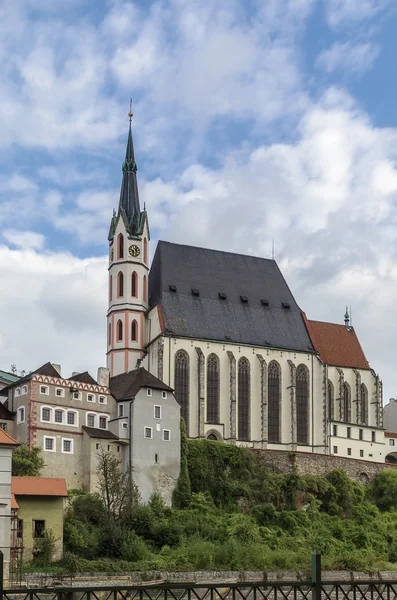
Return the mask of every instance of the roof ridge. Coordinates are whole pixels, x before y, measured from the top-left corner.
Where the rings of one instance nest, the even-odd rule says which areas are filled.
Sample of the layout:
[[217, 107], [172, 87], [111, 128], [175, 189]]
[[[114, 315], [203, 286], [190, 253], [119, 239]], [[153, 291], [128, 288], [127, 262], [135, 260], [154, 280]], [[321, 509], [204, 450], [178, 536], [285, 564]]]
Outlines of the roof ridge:
[[238, 256], [246, 258], [251, 258], [268, 261], [277, 264], [275, 260], [271, 258], [267, 258], [260, 256], [248, 254], [244, 254], [240, 252], [234, 252], [212, 248], [203, 247], [190, 245], [191, 244], [181, 244], [167, 241], [163, 240], [158, 240], [158, 246], [161, 244], [165, 244], [173, 246], [178, 246], [184, 248], [191, 248], [196, 249], [202, 251], [207, 251], [234, 256]]

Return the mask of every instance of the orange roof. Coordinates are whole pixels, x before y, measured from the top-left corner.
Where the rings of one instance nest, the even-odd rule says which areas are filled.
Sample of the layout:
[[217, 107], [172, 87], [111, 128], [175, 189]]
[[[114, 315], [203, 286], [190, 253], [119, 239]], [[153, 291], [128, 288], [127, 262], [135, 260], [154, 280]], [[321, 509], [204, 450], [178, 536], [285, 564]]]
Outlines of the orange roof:
[[384, 433], [385, 437], [396, 438], [397, 438], [397, 433], [391, 432], [386, 432]]
[[19, 445], [19, 443], [2, 429], [0, 429], [0, 444], [7, 445]]
[[19, 506], [15, 498], [15, 495], [13, 494], [11, 494], [11, 509], [18, 509], [19, 507]]
[[65, 479], [61, 478], [31, 477], [27, 477], [13, 476], [11, 480], [11, 492], [17, 496], [21, 495], [42, 496], [49, 496], [66, 497], [68, 494]]
[[308, 320], [304, 317], [309, 334], [314, 347], [319, 352], [321, 360], [330, 365], [344, 367], [366, 369], [370, 368], [359, 341], [353, 328], [346, 328], [346, 325]]

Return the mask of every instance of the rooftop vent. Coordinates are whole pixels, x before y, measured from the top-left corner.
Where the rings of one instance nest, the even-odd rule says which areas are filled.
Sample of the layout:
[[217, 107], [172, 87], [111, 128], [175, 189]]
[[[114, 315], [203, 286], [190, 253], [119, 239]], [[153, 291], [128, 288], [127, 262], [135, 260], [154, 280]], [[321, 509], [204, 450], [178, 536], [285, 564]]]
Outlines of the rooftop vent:
[[221, 300], [226, 300], [227, 298], [227, 297], [226, 293], [220, 292], [219, 291], [218, 295]]
[[231, 337], [229, 335], [225, 335], [225, 339], [227, 340], [231, 340]]
[[248, 298], [246, 296], [242, 296], [241, 294], [240, 299], [242, 303], [248, 303]]
[[282, 307], [285, 309], [290, 309], [290, 303], [286, 302], [282, 302]]
[[269, 301], [265, 299], [261, 299], [261, 302], [262, 306], [268, 307], [269, 305]]
[[192, 288], [191, 291], [192, 295], [195, 296], [200, 296], [200, 294], [199, 289], [195, 288]]
[[174, 285], [169, 285], [169, 291], [175, 293], [177, 292], [177, 287]]

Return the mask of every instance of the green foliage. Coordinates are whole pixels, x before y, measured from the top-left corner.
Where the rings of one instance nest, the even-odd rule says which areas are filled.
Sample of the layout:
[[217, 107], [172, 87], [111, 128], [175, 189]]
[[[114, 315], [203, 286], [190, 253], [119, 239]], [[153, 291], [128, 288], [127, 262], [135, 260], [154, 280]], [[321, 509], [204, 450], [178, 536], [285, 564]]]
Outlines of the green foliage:
[[27, 444], [22, 444], [14, 450], [12, 456], [12, 476], [39, 476], [46, 463], [45, 462], [41, 455], [41, 448], [37, 447], [28, 448]]
[[191, 487], [188, 463], [188, 442], [185, 422], [183, 418], [181, 418], [180, 426], [181, 438], [181, 460], [180, 473], [177, 484], [173, 493], [173, 505], [177, 508], [184, 508], [188, 506], [191, 494]]
[[388, 510], [397, 509], [397, 470], [387, 469], [377, 474], [373, 488], [373, 494], [378, 507], [382, 510]]
[[43, 538], [39, 539], [36, 546], [38, 553], [37, 557], [34, 560], [35, 564], [40, 567], [48, 567], [52, 561], [54, 555], [55, 549], [56, 540], [55, 536], [52, 531], [49, 529], [44, 532]]

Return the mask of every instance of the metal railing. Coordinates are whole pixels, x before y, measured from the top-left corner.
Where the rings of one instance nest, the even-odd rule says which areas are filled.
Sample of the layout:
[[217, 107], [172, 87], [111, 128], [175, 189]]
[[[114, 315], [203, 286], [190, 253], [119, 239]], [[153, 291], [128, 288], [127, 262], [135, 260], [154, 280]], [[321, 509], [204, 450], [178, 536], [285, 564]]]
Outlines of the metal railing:
[[232, 583], [222, 582], [207, 584], [183, 583], [157, 583], [137, 585], [126, 585], [95, 587], [93, 586], [59, 587], [3, 589], [2, 568], [3, 555], [0, 555], [0, 600], [393, 600], [397, 599], [397, 578], [393, 581], [372, 580], [346, 581], [322, 581], [321, 562], [321, 555], [314, 551], [312, 559], [312, 574], [308, 581], [265, 581]]

